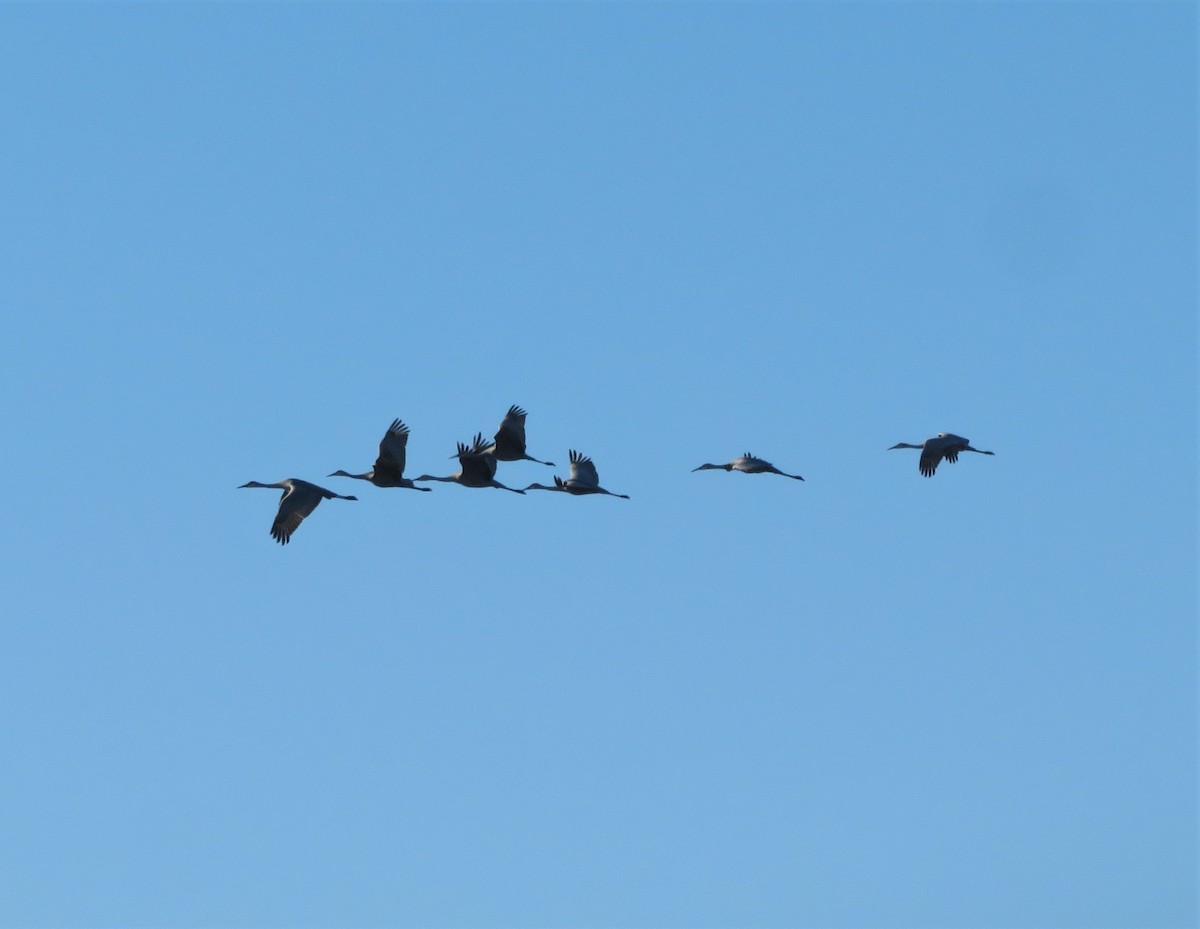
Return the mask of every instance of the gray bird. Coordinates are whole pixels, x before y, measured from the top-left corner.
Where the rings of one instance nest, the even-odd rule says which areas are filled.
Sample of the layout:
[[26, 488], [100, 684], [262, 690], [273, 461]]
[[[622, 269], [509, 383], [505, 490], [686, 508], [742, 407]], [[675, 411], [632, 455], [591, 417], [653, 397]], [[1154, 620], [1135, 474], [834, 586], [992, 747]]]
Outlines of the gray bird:
[[517, 405], [512, 405], [503, 419], [488, 451], [501, 461], [509, 461], [528, 460], [547, 465], [553, 466], [552, 462], [542, 461], [527, 454], [526, 448], [525, 423], [527, 412]]
[[994, 455], [993, 451], [984, 451], [971, 447], [968, 439], [949, 433], [940, 433], [936, 436], [928, 439], [919, 445], [900, 442], [888, 449], [892, 450], [900, 448], [920, 449], [922, 453], [919, 459], [919, 468], [921, 475], [932, 478], [942, 458], [951, 463], [956, 463], [960, 452], [968, 451], [986, 455]]
[[490, 445], [478, 432], [471, 445], [457, 442], [457, 454], [461, 467], [460, 473], [445, 477], [423, 475], [413, 480], [420, 482], [429, 481], [454, 482], [466, 487], [480, 488], [485, 487], [493, 487], [523, 494], [523, 490], [508, 487], [498, 482], [494, 478], [497, 466], [496, 457], [489, 451]]
[[328, 476], [340, 476], [365, 480], [380, 488], [404, 488], [429, 492], [431, 488], [417, 487], [412, 480], [403, 477], [406, 461], [406, 447], [410, 430], [400, 419], [395, 419], [381, 441], [379, 447], [379, 454], [372, 471], [361, 474], [352, 474], [342, 470], [335, 471]]
[[554, 477], [554, 486], [548, 486], [535, 483], [528, 486], [526, 490], [534, 489], [564, 492], [575, 495], [603, 494], [628, 499], [628, 495], [614, 493], [599, 486], [598, 474], [592, 459], [574, 450], [569, 450], [570, 476], [565, 481], [556, 475]]
[[803, 477], [782, 472], [770, 463], [747, 452], [741, 456], [728, 463], [722, 464], [703, 464], [691, 470], [696, 471], [710, 469], [719, 469], [729, 471], [738, 471], [749, 474], [768, 473], [776, 474], [802, 481]]
[[288, 478], [275, 483], [263, 483], [251, 481], [238, 488], [263, 488], [283, 490], [277, 514], [271, 528], [271, 536], [282, 545], [286, 545], [302, 521], [315, 509], [322, 499], [331, 499], [358, 500], [353, 496], [343, 496], [306, 481], [293, 478]]

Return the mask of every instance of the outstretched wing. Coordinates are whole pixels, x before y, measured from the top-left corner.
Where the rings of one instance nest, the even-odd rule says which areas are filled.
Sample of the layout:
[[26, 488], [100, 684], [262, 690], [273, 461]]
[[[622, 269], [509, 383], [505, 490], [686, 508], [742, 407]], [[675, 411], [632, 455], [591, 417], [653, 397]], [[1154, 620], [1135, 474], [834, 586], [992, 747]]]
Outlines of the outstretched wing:
[[509, 456], [520, 457], [526, 454], [526, 446], [525, 423], [527, 412], [517, 405], [512, 405], [503, 419], [494, 438], [496, 457], [505, 458]]
[[281, 544], [287, 544], [291, 536], [305, 518], [312, 513], [322, 498], [321, 494], [313, 489], [294, 483], [282, 496], [277, 514], [271, 529], [271, 536]]
[[487, 450], [492, 446], [478, 432], [470, 445], [458, 442], [458, 455], [464, 479], [472, 479], [479, 480], [484, 483], [494, 479], [497, 465], [495, 456]]
[[923, 446], [919, 462], [919, 469], [921, 474], [926, 477], [932, 477], [943, 455], [942, 447], [938, 444], [932, 443], [927, 441]]
[[598, 473], [591, 458], [571, 449], [569, 453], [570, 463], [570, 476], [567, 483], [577, 487], [595, 488], [599, 486]]
[[377, 477], [384, 477], [392, 481], [400, 481], [406, 466], [406, 447], [410, 429], [399, 419], [395, 419], [380, 443], [378, 457], [373, 468]]

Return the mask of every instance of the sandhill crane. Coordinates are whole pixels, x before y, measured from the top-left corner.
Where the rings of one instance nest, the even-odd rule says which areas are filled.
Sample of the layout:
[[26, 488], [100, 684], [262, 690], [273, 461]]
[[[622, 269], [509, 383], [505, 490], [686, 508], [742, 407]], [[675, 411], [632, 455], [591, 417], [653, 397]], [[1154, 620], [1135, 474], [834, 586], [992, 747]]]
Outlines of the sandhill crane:
[[353, 496], [343, 496], [306, 481], [293, 478], [288, 478], [275, 483], [262, 483], [252, 480], [238, 488], [266, 488], [283, 490], [277, 514], [271, 528], [271, 536], [282, 545], [286, 545], [302, 521], [315, 509], [322, 499], [331, 499], [358, 500]]
[[497, 465], [495, 456], [489, 451], [489, 444], [478, 432], [471, 445], [457, 442], [457, 455], [462, 469], [456, 474], [445, 477], [423, 475], [413, 480], [418, 481], [431, 481], [454, 482], [466, 487], [493, 487], [523, 494], [523, 490], [508, 487], [494, 480]]
[[771, 473], [802, 481], [805, 479], [798, 475], [788, 474], [779, 470], [767, 461], [756, 457], [747, 451], [745, 454], [728, 463], [722, 464], [703, 464], [691, 470], [696, 471], [710, 469], [722, 469], [728, 471], [740, 471], [748, 474]]
[[527, 412], [517, 405], [512, 405], [503, 419], [488, 451], [500, 461], [509, 461], [528, 460], [547, 465], [553, 466], [552, 462], [542, 461], [527, 454], [526, 449], [525, 424]]
[[566, 481], [554, 475], [554, 486], [548, 486], [535, 483], [528, 486], [526, 490], [535, 489], [566, 492], [575, 495], [603, 494], [628, 499], [628, 495], [614, 493], [599, 486], [597, 469], [590, 458], [574, 450], [570, 450], [570, 476]]
[[888, 449], [892, 450], [900, 448], [920, 449], [922, 453], [919, 459], [919, 470], [924, 477], [932, 477], [938, 465], [943, 458], [951, 463], [956, 462], [960, 452], [967, 451], [994, 456], [994, 452], [975, 449], [969, 443], [968, 439], [949, 433], [940, 433], [935, 437], [929, 438], [919, 445], [900, 442]]
[[410, 430], [400, 419], [395, 419], [385, 434], [379, 445], [379, 454], [372, 471], [361, 474], [352, 474], [342, 470], [335, 471], [328, 476], [340, 476], [366, 480], [381, 488], [405, 488], [429, 492], [431, 488], [417, 487], [412, 480], [403, 477], [406, 461], [406, 447]]

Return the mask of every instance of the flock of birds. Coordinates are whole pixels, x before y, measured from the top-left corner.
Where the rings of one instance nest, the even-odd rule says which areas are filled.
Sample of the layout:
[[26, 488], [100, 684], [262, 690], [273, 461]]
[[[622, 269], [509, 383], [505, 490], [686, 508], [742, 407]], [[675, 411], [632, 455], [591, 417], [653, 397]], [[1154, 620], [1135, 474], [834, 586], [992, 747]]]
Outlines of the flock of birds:
[[[416, 485], [431, 481], [450, 482], [473, 488], [491, 487], [522, 494], [529, 490], [557, 491], [575, 495], [606, 495], [629, 499], [628, 495], [615, 493], [600, 486], [596, 468], [591, 458], [575, 450], [569, 450], [569, 478], [553, 477], [553, 486], [534, 483], [520, 490], [496, 481], [497, 462], [526, 460], [553, 467], [553, 463], [532, 457], [527, 453], [525, 431], [526, 411], [513, 404], [490, 442], [477, 432], [471, 443], [456, 443], [460, 470], [449, 476], [424, 475], [411, 479], [404, 477], [409, 429], [400, 419], [394, 420], [381, 440], [374, 469], [357, 475], [340, 469], [328, 475], [364, 480], [382, 488], [402, 488], [428, 492], [431, 488]], [[291, 478], [272, 483], [248, 482], [239, 488], [270, 488], [284, 491], [270, 533], [279, 544], [287, 544], [295, 530], [323, 499], [358, 500], [352, 495], [342, 495], [301, 479]], [[968, 451], [991, 456], [994, 452], [972, 448], [968, 439], [949, 433], [940, 433], [920, 444], [898, 443], [889, 449], [908, 448], [921, 450], [918, 470], [926, 477], [932, 477], [941, 461], [956, 462], [960, 453]], [[769, 473], [803, 481], [802, 476], [781, 471], [768, 462], [748, 452], [724, 464], [701, 463], [694, 471], [715, 469], [753, 474]]]

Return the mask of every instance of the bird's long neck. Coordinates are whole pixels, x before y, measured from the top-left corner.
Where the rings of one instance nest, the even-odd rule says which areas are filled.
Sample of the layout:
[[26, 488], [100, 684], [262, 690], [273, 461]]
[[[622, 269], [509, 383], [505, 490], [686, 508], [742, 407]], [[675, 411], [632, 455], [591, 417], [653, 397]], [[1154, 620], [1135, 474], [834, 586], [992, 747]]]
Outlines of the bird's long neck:
[[343, 470], [339, 470], [329, 476], [339, 476], [370, 481], [374, 477], [374, 472], [370, 471], [362, 474], [355, 474], [349, 473]]
[[427, 481], [452, 482], [458, 482], [459, 475], [441, 477], [441, 476], [422, 475], [422, 476], [412, 479], [416, 482]]
[[526, 486], [525, 490], [530, 490], [534, 489], [552, 491], [562, 490], [563, 488], [556, 486], [548, 486], [537, 483]]

